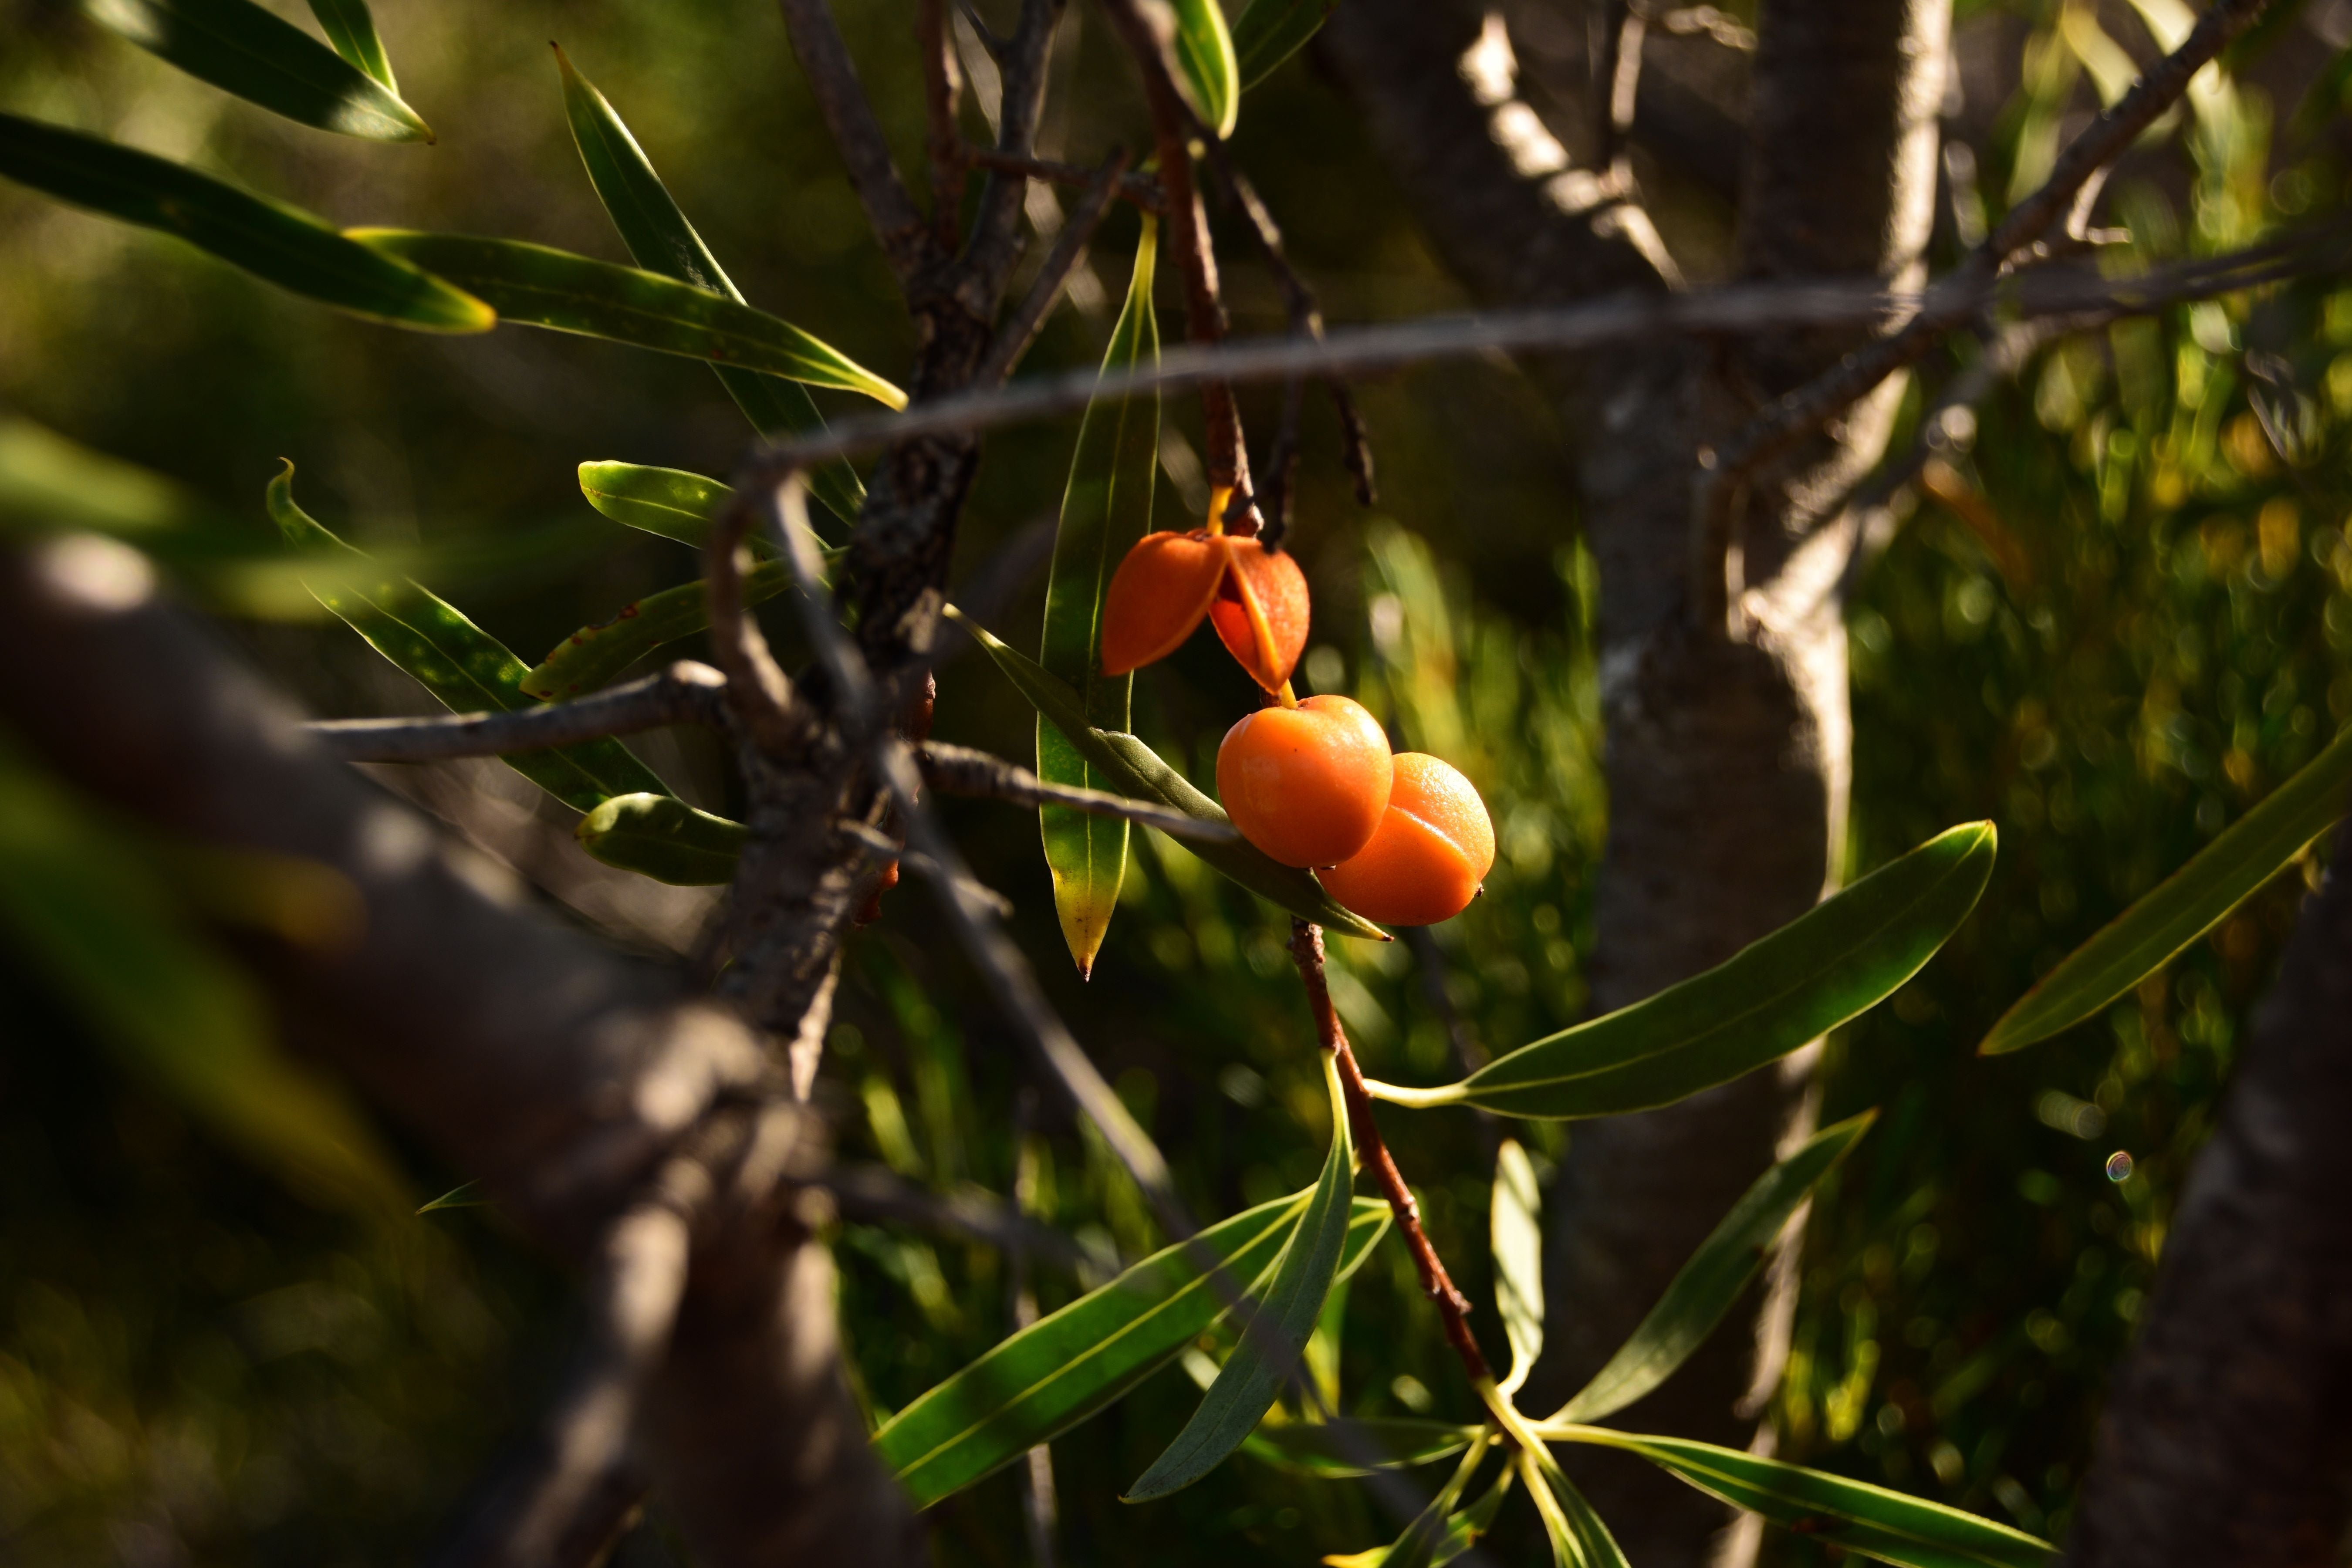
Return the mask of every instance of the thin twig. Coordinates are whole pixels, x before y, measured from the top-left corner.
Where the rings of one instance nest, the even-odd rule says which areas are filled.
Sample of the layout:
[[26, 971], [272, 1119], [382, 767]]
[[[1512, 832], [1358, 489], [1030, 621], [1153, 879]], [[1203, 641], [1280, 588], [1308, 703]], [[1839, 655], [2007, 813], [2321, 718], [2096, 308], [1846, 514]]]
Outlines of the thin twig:
[[[1098, 168], [1044, 158], [1017, 156], [966, 143], [961, 154], [971, 166], [1083, 189], [1090, 186], [1098, 176]], [[1149, 174], [1122, 173], [1116, 183], [1114, 195], [1148, 213], [1158, 214], [1163, 210], [1164, 196], [1158, 181]]]
[[1627, 152], [1634, 119], [1647, 23], [1643, 8], [1622, 0], [1614, 0], [1602, 10], [1598, 25], [1604, 30], [1603, 48], [1598, 58], [1594, 85], [1597, 165], [1619, 190], [1631, 190], [1631, 173]]
[[1691, 533], [1690, 604], [1696, 624], [1713, 632], [1729, 629], [1727, 565], [1740, 496], [1757, 468], [1792, 448], [1895, 374], [1924, 359], [1949, 332], [1968, 323], [2012, 259], [2042, 239], [2072, 212], [2078, 194], [2185, 92], [2192, 78], [2264, 11], [2273, 0], [2215, 0], [2178, 49], [2152, 67], [2062, 153], [2043, 185], [2012, 208], [1946, 282], [1928, 295], [1905, 324], [1775, 401], [1717, 449], [1695, 488]]
[[1360, 1154], [1379, 1184], [1412, 1254], [1424, 1292], [1439, 1310], [1444, 1333], [1475, 1386], [1494, 1377], [1469, 1326], [1470, 1301], [1454, 1286], [1422, 1224], [1418, 1205], [1389, 1152], [1381, 1137], [1363, 1078], [1332, 1003], [1324, 973], [1325, 957], [1320, 927], [1294, 917], [1290, 951], [1306, 988], [1320, 1043], [1337, 1058], [1349, 1117]]
[[1097, 790], [1049, 783], [1008, 760], [975, 749], [933, 742], [920, 747], [915, 756], [925, 783], [942, 794], [985, 797], [1034, 806], [1055, 805], [1136, 823], [1188, 841], [1199, 843], [1238, 843], [1241, 835], [1228, 823], [1204, 821], [1157, 805]]
[[1129, 159], [1125, 148], [1114, 148], [1098, 169], [1074, 210], [1067, 216], [1062, 230], [1024, 298], [998, 334], [972, 381], [976, 386], [992, 386], [1003, 382], [1034, 342], [1073, 271], [1080, 265], [1093, 234], [1108, 209]]
[[843, 1217], [866, 1224], [903, 1224], [988, 1244], [1010, 1255], [1036, 1256], [1075, 1274], [1094, 1264], [1087, 1252], [1070, 1237], [1029, 1217], [1015, 1207], [974, 1192], [936, 1194], [880, 1166], [836, 1166], [807, 1183], [831, 1194]]
[[[1034, 1568], [1055, 1568], [1056, 1561], [1057, 1490], [1049, 1444], [1038, 1442], [1024, 1454], [1023, 1503]], [[1013, 1214], [1024, 1218], [1037, 1200], [1039, 1159], [1030, 1134], [1035, 1115], [1035, 1090], [1025, 1084], [1015, 1097], [1013, 1130], [1015, 1173], [1012, 1195]], [[1031, 1281], [1027, 1249], [1016, 1245], [1006, 1249], [1009, 1303], [1016, 1333], [1034, 1326], [1040, 1315]]]
[[904, 285], [939, 256], [938, 246], [890, 156], [888, 145], [826, 0], [780, 0], [787, 34], [827, 130], [843, 159], [852, 186], [894, 272]]
[[660, 673], [570, 701], [502, 712], [423, 718], [363, 719], [314, 721], [304, 728], [331, 753], [347, 762], [415, 763], [529, 752], [688, 722], [714, 724], [722, 721], [721, 699], [729, 682], [715, 668], [683, 659]]
[[804, 742], [813, 722], [746, 606], [742, 578], [751, 563], [747, 539], [751, 520], [750, 509], [739, 503], [719, 508], [705, 546], [705, 580], [712, 651], [727, 679], [727, 699], [734, 715], [763, 753], [775, 758], [790, 754]]
[[926, 435], [971, 433], [1077, 412], [1093, 400], [1197, 387], [1213, 379], [1237, 385], [1278, 382], [1298, 373], [1359, 378], [1426, 363], [1507, 353], [1576, 353], [1671, 334], [1714, 335], [1869, 324], [1922, 309], [1923, 301], [1967, 321], [1996, 302], [2017, 318], [2075, 315], [2102, 310], [2132, 316], [2344, 266], [2347, 231], [2329, 225], [2218, 258], [2162, 268], [2128, 279], [2104, 279], [2068, 267], [1991, 280], [1947, 279], [1921, 293], [1897, 293], [1867, 283], [1774, 282], [1651, 297], [1611, 299], [1560, 307], [1438, 318], [1333, 331], [1321, 342], [1282, 336], [1167, 349], [1157, 363], [1109, 376], [1090, 366], [925, 402], [897, 414], [849, 415], [819, 432], [762, 445], [740, 470], [746, 486], [772, 484], [791, 469]]

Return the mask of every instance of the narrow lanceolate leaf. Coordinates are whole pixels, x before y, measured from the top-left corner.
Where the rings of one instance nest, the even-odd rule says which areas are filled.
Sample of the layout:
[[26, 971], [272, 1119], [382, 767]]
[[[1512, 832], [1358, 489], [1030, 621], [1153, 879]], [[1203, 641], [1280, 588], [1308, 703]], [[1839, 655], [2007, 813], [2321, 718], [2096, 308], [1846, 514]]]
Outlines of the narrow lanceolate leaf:
[[[1084, 415], [1060, 516], [1045, 602], [1039, 663], [1078, 692], [1087, 723], [1097, 730], [1124, 732], [1129, 728], [1132, 674], [1108, 677], [1099, 672], [1100, 610], [1110, 575], [1129, 548], [1150, 530], [1156, 472], [1160, 405], [1156, 391], [1138, 397], [1092, 401]], [[1082, 975], [1088, 974], [1116, 907], [1126, 868], [1129, 825], [1124, 821], [1049, 805], [1040, 809], [1040, 824], [1060, 925]], [[1159, 339], [1151, 296], [1157, 224], [1146, 216], [1124, 306], [1102, 363], [1104, 376], [1158, 363]], [[1049, 783], [1097, 789], [1109, 787], [1060, 729], [1041, 715], [1036, 732], [1037, 774]]]
[[1368, 1475], [1374, 1469], [1412, 1468], [1459, 1454], [1484, 1427], [1416, 1418], [1349, 1419], [1261, 1426], [1244, 1445], [1244, 1452], [1278, 1468], [1322, 1479], [1346, 1479]]
[[1696, 1441], [1620, 1433], [1607, 1428], [1580, 1427], [1561, 1436], [1632, 1451], [1701, 1490], [1824, 1544], [1906, 1568], [2047, 1568], [2058, 1554], [2052, 1544], [1989, 1520], [1911, 1496], [1742, 1452]]
[[1244, 89], [1256, 84], [1311, 39], [1339, 4], [1339, 0], [1252, 0], [1231, 31], [1240, 84]]
[[[555, 52], [562, 77], [566, 115], [591, 182], [638, 267], [744, 303], [743, 298], [683, 213], [629, 130], [603, 94], [576, 71], [559, 47]], [[719, 379], [763, 436], [822, 430], [825, 423], [808, 393], [796, 382], [727, 365], [713, 364]], [[835, 461], [812, 475], [812, 492], [845, 521], [855, 521], [865, 491], [854, 467]]]
[[430, 127], [382, 80], [251, 0], [84, 0], [84, 8], [92, 17], [187, 73], [290, 120], [345, 135], [384, 142], [432, 142]]
[[1202, 121], [1220, 137], [1230, 135], [1236, 121], [1242, 85], [1236, 62], [1234, 45], [1218, 0], [1173, 0], [1175, 28], [1173, 46], [1184, 86], [1189, 89]]
[[478, 1183], [468, 1182], [448, 1191], [417, 1207], [415, 1212], [417, 1216], [441, 1210], [485, 1205], [486, 1200], [482, 1197]]
[[[524, 677], [520, 688], [527, 695], [544, 700], [561, 700], [600, 689], [661, 646], [708, 629], [709, 619], [707, 584], [698, 580], [655, 593], [624, 606], [613, 617], [577, 629]], [[742, 598], [747, 605], [761, 603], [791, 589], [795, 582], [787, 563], [771, 560], [758, 564], [742, 576]]]
[[1255, 1321], [1244, 1323], [1240, 1342], [1180, 1434], [1126, 1493], [1128, 1502], [1150, 1501], [1189, 1486], [1223, 1462], [1257, 1426], [1300, 1359], [1337, 1275], [1350, 1220], [1354, 1154], [1335, 1059], [1326, 1058], [1333, 1121], [1332, 1142], [1324, 1171], [1284, 1252], [1270, 1288], [1255, 1297]]
[[675, 886], [721, 885], [731, 881], [749, 831], [743, 825], [703, 812], [668, 795], [632, 794], [607, 799], [587, 813], [574, 827], [575, 837], [588, 854], [604, 863]]
[[2165, 880], [2057, 965], [2003, 1015], [1979, 1046], [1981, 1054], [2001, 1054], [2037, 1042], [2095, 1015], [2168, 963], [2285, 867], [2347, 810], [2352, 785], [2352, 732], [2348, 731]]
[[1447, 1540], [1454, 1510], [1465, 1488], [1486, 1458], [1486, 1447], [1483, 1442], [1465, 1456], [1433, 1500], [1410, 1522], [1400, 1539], [1387, 1545], [1355, 1553], [1328, 1555], [1322, 1560], [1327, 1568], [1430, 1568], [1437, 1551]]
[[[1200, 820], [1229, 824], [1228, 816], [1135, 736], [1094, 729], [1084, 721], [1081, 700], [1069, 686], [966, 617], [958, 616], [1031, 704], [1070, 740], [1109, 791], [1164, 805]], [[1246, 842], [1239, 839], [1225, 843], [1187, 842], [1183, 847], [1230, 879], [1285, 909], [1339, 934], [1388, 941], [1381, 930], [1337, 904], [1308, 871], [1281, 866]]]
[[310, 0], [310, 8], [336, 53], [382, 85], [388, 91], [397, 93], [396, 79], [365, 0]]
[[1874, 1121], [1874, 1110], [1821, 1131], [1756, 1182], [1681, 1269], [1654, 1307], [1612, 1359], [1551, 1419], [1560, 1422], [1590, 1422], [1628, 1406], [1664, 1382], [1709, 1334], [1759, 1269], [1790, 1216]]
[[1445, 1537], [1438, 1543], [1430, 1559], [1431, 1568], [1441, 1568], [1465, 1553], [1491, 1527], [1517, 1477], [1517, 1468], [1507, 1465], [1486, 1493], [1468, 1508], [1448, 1517]]
[[[381, 570], [299, 509], [291, 496], [293, 466], [289, 461], [267, 489], [268, 510], [291, 544], [341, 559], [344, 570], [318, 577], [313, 591], [321, 603], [455, 712], [501, 711], [534, 707], [520, 685], [529, 667], [454, 607], [412, 581]], [[512, 754], [502, 759], [557, 798], [584, 813], [615, 795], [669, 794], [662, 781], [615, 740], [604, 739], [567, 747]]]
[[1991, 873], [1996, 835], [1990, 823], [1957, 826], [1853, 884], [1720, 965], [1633, 1005], [1522, 1047], [1448, 1089], [1412, 1096], [1412, 1103], [1470, 1103], [1499, 1113], [1541, 1119], [1572, 1119], [1628, 1112], [1672, 1103], [1784, 1056], [1883, 1001], [1919, 970], [1970, 912]]
[[[577, 468], [580, 487], [592, 506], [613, 521], [700, 549], [704, 545], [718, 508], [733, 494], [731, 488], [719, 481], [685, 471], [615, 461], [583, 462]], [[754, 533], [751, 542], [755, 554], [773, 555], [776, 547], [761, 534]]]
[[394, 229], [353, 229], [348, 237], [444, 278], [488, 302], [505, 320], [777, 374], [792, 380], [861, 393], [896, 410], [907, 403], [902, 391], [796, 326], [729, 299], [668, 278], [523, 241]]
[[1556, 1568], [1629, 1568], [1626, 1558], [1600, 1517], [1544, 1449], [1538, 1447], [1521, 1453], [1517, 1467], [1536, 1504], [1553, 1552]]
[[306, 212], [247, 192], [169, 161], [42, 122], [0, 112], [0, 174], [68, 203], [173, 236], [284, 289], [362, 316], [416, 330], [449, 332], [485, 331], [496, 324], [496, 313], [484, 302], [419, 268], [352, 241]]
[[274, 1047], [268, 1006], [239, 965], [199, 930], [165, 877], [121, 826], [93, 813], [30, 757], [0, 741], [0, 942], [22, 961], [20, 973], [53, 990], [121, 1060], [247, 1154], [277, 1172], [299, 1194], [385, 1214], [400, 1212], [415, 1202], [373, 1135], [338, 1089]]
[[1515, 1140], [1504, 1139], [1499, 1145], [1490, 1204], [1491, 1245], [1496, 1272], [1496, 1300], [1512, 1353], [1511, 1371], [1497, 1387], [1507, 1395], [1521, 1387], [1542, 1349], [1544, 1310], [1541, 1260], [1540, 1200], [1535, 1170], [1524, 1148]]
[[[1203, 1230], [1190, 1243], [1172, 1246], [1136, 1265], [1104, 1286], [1007, 1339], [907, 1406], [875, 1435], [874, 1449], [920, 1508], [957, 1492], [1106, 1407], [1171, 1360], [1225, 1313], [1225, 1300], [1195, 1256], [1202, 1248], [1237, 1281], [1254, 1280], [1277, 1258], [1312, 1194], [1301, 1193], [1250, 1209]], [[1344, 1269], [1360, 1258], [1386, 1230], [1386, 1206], [1367, 1201], [1355, 1205]]]

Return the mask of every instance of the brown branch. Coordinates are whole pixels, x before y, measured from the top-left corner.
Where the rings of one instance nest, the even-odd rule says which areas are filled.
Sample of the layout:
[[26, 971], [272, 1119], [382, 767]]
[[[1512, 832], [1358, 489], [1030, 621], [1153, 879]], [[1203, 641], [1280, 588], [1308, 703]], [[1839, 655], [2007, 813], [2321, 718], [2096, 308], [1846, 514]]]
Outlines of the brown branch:
[[347, 762], [415, 763], [527, 752], [684, 723], [715, 724], [723, 721], [722, 698], [729, 683], [716, 668], [684, 659], [656, 674], [571, 701], [502, 712], [412, 718], [315, 721], [303, 727], [329, 753]]
[[[1034, 153], [1034, 139], [1042, 113], [1053, 35], [1063, 10], [1063, 0], [1024, 0], [1020, 20], [1013, 36], [996, 56], [1003, 75], [997, 153], [1009, 157], [1026, 158]], [[984, 186], [961, 267], [992, 310], [998, 296], [1005, 286], [1021, 252], [1020, 226], [1026, 192], [1026, 177], [1007, 178], [992, 173]]]
[[1129, 157], [1124, 148], [1114, 148], [1093, 175], [1084, 195], [1071, 212], [1026, 295], [997, 335], [972, 380], [979, 387], [1002, 384], [1034, 342], [1072, 273], [1082, 262], [1089, 241], [1115, 197]]
[[719, 509], [705, 547], [705, 576], [713, 655], [726, 677], [728, 703], [747, 734], [771, 758], [791, 755], [805, 743], [814, 721], [797, 697], [746, 605], [742, 576], [751, 564], [747, 538], [751, 520], [751, 509], [739, 500]]
[[920, 48], [928, 132], [927, 147], [931, 180], [933, 240], [942, 251], [953, 251], [957, 243], [967, 165], [962, 156], [962, 140], [958, 125], [958, 100], [963, 84], [952, 44], [949, 37], [943, 0], [918, 0], [917, 29]]
[[1139, 824], [1193, 843], [1235, 843], [1241, 836], [1229, 823], [1204, 821], [1154, 804], [1092, 789], [1051, 784], [1006, 759], [970, 748], [933, 742], [919, 747], [915, 757], [924, 782], [941, 794], [985, 797], [1034, 806], [1055, 805]]
[[2071, 211], [2078, 194], [2186, 91], [2191, 78], [2264, 12], [2272, 0], [2215, 0], [2179, 47], [2151, 68], [2061, 153], [2046, 184], [2012, 208], [1937, 291], [1902, 326], [1780, 398], [1717, 447], [1696, 488], [1691, 536], [1691, 604], [1697, 625], [1711, 629], [1725, 626], [1728, 611], [1726, 567], [1739, 492], [1759, 466], [1786, 452], [1870, 393], [1889, 376], [1919, 362], [1948, 336], [1974, 317], [1979, 301], [2014, 258], [2045, 237]]
[[[1103, 0], [1104, 7], [1140, 69], [1154, 131], [1169, 247], [1184, 284], [1188, 339], [1199, 345], [1220, 343], [1229, 330], [1214, 252], [1192, 167], [1192, 142], [1214, 142], [1214, 130], [1201, 125], [1176, 83], [1165, 15], [1135, 0]], [[1254, 504], [1245, 501], [1251, 488], [1246, 447], [1238, 406], [1227, 382], [1208, 378], [1198, 384], [1204, 419], [1205, 466], [1211, 489], [1233, 491], [1225, 522], [1230, 532], [1256, 534], [1264, 524]]]
[[1412, 1258], [1424, 1293], [1438, 1310], [1445, 1335], [1474, 1384], [1491, 1383], [1494, 1377], [1469, 1326], [1470, 1301], [1456, 1289], [1422, 1224], [1417, 1203], [1395, 1164], [1380, 1132], [1370, 1093], [1333, 1005], [1324, 974], [1325, 955], [1320, 927], [1294, 917], [1289, 949], [1304, 983], [1320, 1044], [1336, 1056], [1349, 1121], [1360, 1154], [1381, 1188]]
[[940, 248], [892, 159], [888, 145], [826, 0], [779, 0], [789, 38], [828, 131], [844, 161], [849, 180], [887, 260], [903, 285], [940, 257]]
[[[1009, 154], [967, 144], [961, 154], [971, 166], [1082, 189], [1091, 186], [1098, 176], [1099, 169], [1060, 161]], [[1143, 211], [1157, 215], [1163, 211], [1164, 197], [1158, 181], [1149, 174], [1124, 173], [1117, 179], [1114, 195]]]

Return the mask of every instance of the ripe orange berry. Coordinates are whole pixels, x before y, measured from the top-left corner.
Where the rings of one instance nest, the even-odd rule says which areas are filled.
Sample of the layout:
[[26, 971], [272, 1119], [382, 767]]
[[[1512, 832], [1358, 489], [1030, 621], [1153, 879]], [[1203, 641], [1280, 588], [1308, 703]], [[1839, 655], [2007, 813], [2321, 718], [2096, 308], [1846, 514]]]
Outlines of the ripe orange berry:
[[1382, 820], [1391, 795], [1391, 753], [1385, 733], [1367, 710], [1348, 698], [1327, 695], [1308, 698], [1294, 708], [1270, 707], [1257, 710], [1234, 725], [1219, 747], [1216, 773], [1222, 804], [1244, 837], [1272, 858], [1292, 867], [1331, 866], [1362, 850]]
[[1105, 597], [1100, 647], [1103, 673], [1118, 676], [1173, 653], [1206, 616], [1212, 620], [1223, 642], [1263, 688], [1276, 692], [1288, 679], [1307, 640], [1309, 608], [1307, 583], [1295, 559], [1286, 552], [1269, 552], [1255, 540], [1197, 531], [1188, 533], [1155, 532], [1138, 542], [1119, 564]]
[[1475, 787], [1459, 772], [1437, 757], [1408, 752], [1392, 758], [1392, 784], [1384, 815], [1369, 842], [1351, 858], [1318, 874], [1325, 888], [1343, 906], [1370, 920], [1394, 925], [1428, 925], [1450, 919], [1470, 904], [1492, 865], [1496, 850], [1492, 823]]

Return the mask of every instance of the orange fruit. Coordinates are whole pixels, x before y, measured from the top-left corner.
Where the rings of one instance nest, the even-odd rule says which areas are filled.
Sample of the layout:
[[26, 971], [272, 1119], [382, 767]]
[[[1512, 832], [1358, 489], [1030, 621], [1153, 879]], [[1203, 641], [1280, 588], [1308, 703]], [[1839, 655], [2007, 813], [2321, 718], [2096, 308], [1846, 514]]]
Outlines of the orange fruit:
[[1476, 895], [1496, 855], [1492, 822], [1475, 786], [1459, 772], [1437, 757], [1408, 752], [1393, 757], [1391, 786], [1382, 817], [1369, 841], [1354, 856], [1318, 874], [1324, 887], [1343, 907], [1377, 922], [1406, 926], [1435, 924], [1460, 913]]
[[1270, 692], [1280, 691], [1304, 649], [1309, 625], [1308, 592], [1303, 573], [1288, 552], [1268, 552], [1259, 541], [1197, 531], [1188, 533], [1155, 532], [1136, 542], [1116, 570], [1104, 601], [1100, 654], [1103, 674], [1120, 676], [1171, 654], [1206, 617], [1212, 620], [1221, 639], [1259, 684]]
[[1297, 706], [1260, 708], [1234, 725], [1220, 745], [1216, 771], [1221, 803], [1244, 837], [1272, 858], [1292, 867], [1331, 866], [1362, 850], [1381, 822], [1391, 794], [1391, 752], [1385, 734], [1369, 711], [1349, 698], [1328, 695], [1307, 698]]

